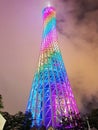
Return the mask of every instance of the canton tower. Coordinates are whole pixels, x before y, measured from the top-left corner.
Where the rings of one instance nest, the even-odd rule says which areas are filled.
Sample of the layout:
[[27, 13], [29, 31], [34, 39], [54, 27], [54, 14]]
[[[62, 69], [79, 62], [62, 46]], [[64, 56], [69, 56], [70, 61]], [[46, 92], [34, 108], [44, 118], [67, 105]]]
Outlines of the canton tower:
[[54, 7], [48, 6], [49, 7], [45, 7], [42, 12], [43, 20], [43, 27], [42, 40], [41, 44], [39, 60], [38, 67], [34, 76], [31, 89], [27, 107], [26, 110], [27, 111], [32, 113], [32, 119], [33, 117], [32, 125], [36, 124], [39, 125], [40, 125], [42, 121], [47, 128], [50, 126], [56, 127], [60, 121], [61, 117], [65, 115], [65, 116], [69, 116], [69, 113], [72, 112], [78, 113], [78, 110], [74, 96], [72, 92], [71, 86], [66, 72], [62, 57], [61, 53], [58, 46], [58, 41], [56, 27], [56, 12]]

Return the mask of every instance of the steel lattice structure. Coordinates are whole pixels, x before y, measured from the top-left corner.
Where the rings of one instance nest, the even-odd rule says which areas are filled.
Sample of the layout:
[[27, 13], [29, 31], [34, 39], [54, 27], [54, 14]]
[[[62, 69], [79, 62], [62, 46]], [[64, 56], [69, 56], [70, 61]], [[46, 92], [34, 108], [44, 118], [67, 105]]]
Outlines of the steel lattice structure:
[[66, 116], [70, 113], [68, 112], [74, 112], [78, 113], [78, 109], [74, 98], [70, 84], [68, 78], [64, 65], [62, 58], [61, 53], [58, 47], [58, 40], [56, 30], [56, 13], [54, 7], [45, 7], [43, 11], [43, 24], [44, 24], [41, 47], [40, 52], [39, 63], [38, 68], [34, 76], [34, 77], [30, 94], [26, 111], [30, 111], [32, 114], [33, 120], [32, 124], [36, 123], [38, 126], [43, 121], [46, 127], [52, 126], [55, 127], [58, 123], [63, 115], [67, 115]]

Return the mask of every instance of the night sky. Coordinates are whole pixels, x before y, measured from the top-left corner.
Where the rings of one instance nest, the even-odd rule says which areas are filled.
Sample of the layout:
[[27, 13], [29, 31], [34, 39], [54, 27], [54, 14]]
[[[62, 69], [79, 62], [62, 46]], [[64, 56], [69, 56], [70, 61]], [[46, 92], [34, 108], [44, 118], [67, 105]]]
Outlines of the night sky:
[[[4, 107], [4, 111], [7, 111], [11, 113], [15, 113], [19, 111], [25, 111], [33, 78], [34, 72], [36, 71], [38, 64], [38, 60], [41, 42], [43, 25], [42, 22], [42, 9], [48, 4], [47, 0], [0, 0], [0, 93], [3, 97]], [[63, 58], [68, 76], [80, 111], [85, 111], [89, 108], [90, 109], [94, 107], [98, 107], [98, 0], [53, 0], [55, 1], [50, 0], [52, 4], [56, 9], [57, 15], [57, 27], [59, 46], [62, 53]]]

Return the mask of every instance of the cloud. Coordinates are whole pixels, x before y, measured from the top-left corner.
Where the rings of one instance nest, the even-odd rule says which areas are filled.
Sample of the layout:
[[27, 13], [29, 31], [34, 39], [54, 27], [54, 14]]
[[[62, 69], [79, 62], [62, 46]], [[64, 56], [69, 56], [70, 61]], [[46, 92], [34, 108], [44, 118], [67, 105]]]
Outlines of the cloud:
[[[80, 46], [80, 49], [82, 44], [83, 44], [88, 46], [94, 49], [98, 48], [98, 43], [97, 45], [98, 37], [98, 17], [95, 16], [98, 16], [98, 0], [69, 0], [71, 1], [65, 0], [57, 0], [57, 2], [55, 2], [56, 7], [57, 11], [57, 28], [58, 32], [62, 34], [63, 36], [72, 41], [73, 41], [72, 44]], [[82, 40], [82, 43], [81, 42]]]
[[97, 85], [93, 85], [93, 88], [91, 84], [90, 86], [90, 83], [84, 83], [86, 82], [85, 80], [85, 76], [81, 73], [75, 73], [75, 75], [71, 76], [70, 80], [71, 78], [73, 92], [75, 96], [75, 98], [77, 102], [79, 109], [80, 112], [83, 113], [91, 112], [92, 109], [98, 108], [98, 101], [97, 88], [95, 86]]
[[75, 1], [77, 4], [78, 9], [77, 7], [78, 11], [77, 10], [78, 14], [77, 16], [79, 17], [77, 17], [79, 21], [80, 21], [86, 17], [86, 14], [94, 11], [98, 10], [98, 0], [76, 0]]
[[98, 94], [94, 94], [96, 95], [93, 95], [91, 97], [87, 97], [85, 94], [82, 98], [82, 102], [83, 104], [82, 111], [85, 112], [89, 112], [87, 113], [91, 112], [92, 109], [94, 109], [98, 108], [98, 97], [96, 96]]

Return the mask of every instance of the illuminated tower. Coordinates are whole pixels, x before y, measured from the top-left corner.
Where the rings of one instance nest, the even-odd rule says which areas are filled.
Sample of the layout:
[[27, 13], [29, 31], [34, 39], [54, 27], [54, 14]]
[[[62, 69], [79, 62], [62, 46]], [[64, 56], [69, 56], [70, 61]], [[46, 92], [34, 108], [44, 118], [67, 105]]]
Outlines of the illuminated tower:
[[27, 108], [26, 110], [31, 112], [32, 114], [33, 119], [32, 124], [35, 124], [40, 125], [41, 122], [44, 122], [44, 125], [47, 127], [52, 126], [54, 127], [59, 124], [58, 123], [63, 115], [69, 116], [67, 115], [71, 112], [75, 112], [78, 113], [78, 109], [72, 92], [71, 88], [66, 71], [64, 65], [62, 58], [61, 53], [58, 47], [58, 41], [56, 29], [56, 13], [54, 7], [45, 7], [43, 11], [43, 31], [42, 40], [41, 44], [39, 61], [38, 68], [34, 76], [34, 77], [31, 90], [30, 92], [30, 96], [28, 102]]

